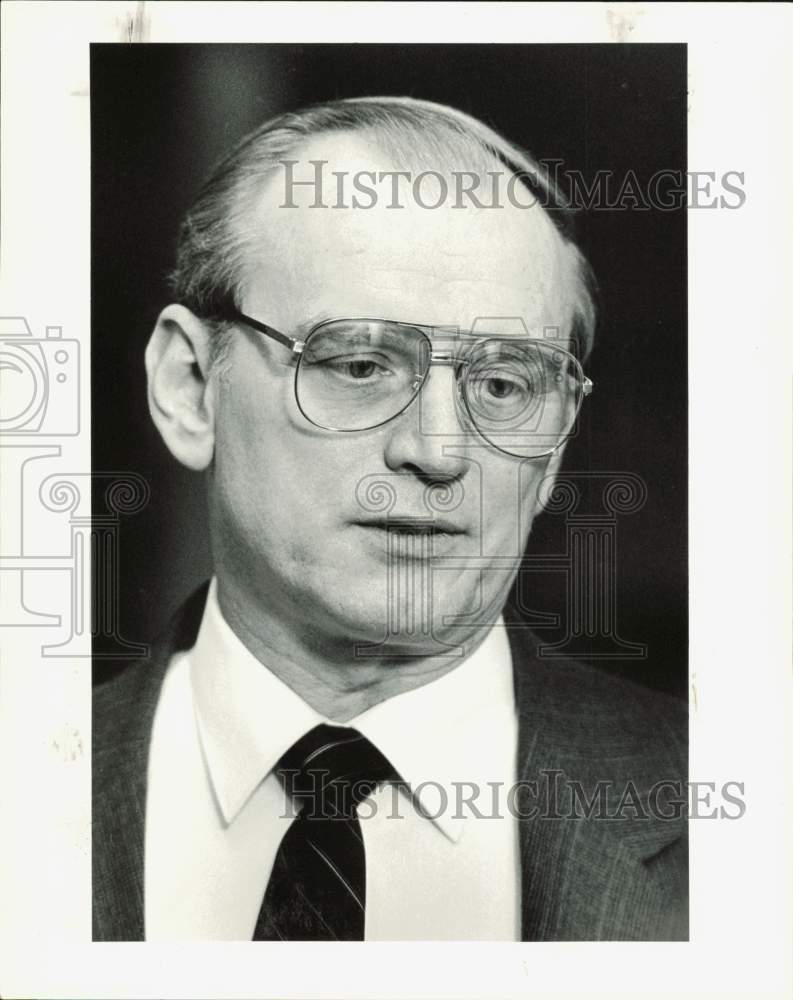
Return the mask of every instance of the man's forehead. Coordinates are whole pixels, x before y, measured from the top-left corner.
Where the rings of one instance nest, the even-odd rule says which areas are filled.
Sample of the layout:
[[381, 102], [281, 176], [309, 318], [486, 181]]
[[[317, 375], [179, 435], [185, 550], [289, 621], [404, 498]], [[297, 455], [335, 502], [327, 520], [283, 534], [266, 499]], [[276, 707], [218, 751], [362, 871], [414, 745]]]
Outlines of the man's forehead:
[[[294, 293], [325, 283], [358, 280], [385, 290], [408, 283], [430, 295], [436, 286], [449, 294], [455, 287], [483, 295], [491, 306], [503, 299], [514, 300], [515, 289], [523, 287], [535, 313], [540, 303], [561, 312], [564, 295], [563, 241], [545, 212], [538, 205], [522, 209], [503, 198], [507, 172], [502, 180], [501, 200], [495, 208], [482, 209], [469, 199], [460, 203], [451, 183], [446, 198], [434, 207], [442, 190], [436, 178], [423, 178], [416, 200], [417, 173], [396, 177], [401, 168], [372, 142], [360, 136], [340, 133], [315, 138], [285, 159], [295, 161], [287, 168], [278, 165], [261, 189], [251, 219], [249, 284], [261, 281], [289, 286]], [[374, 196], [361, 193], [363, 184], [374, 190]]]

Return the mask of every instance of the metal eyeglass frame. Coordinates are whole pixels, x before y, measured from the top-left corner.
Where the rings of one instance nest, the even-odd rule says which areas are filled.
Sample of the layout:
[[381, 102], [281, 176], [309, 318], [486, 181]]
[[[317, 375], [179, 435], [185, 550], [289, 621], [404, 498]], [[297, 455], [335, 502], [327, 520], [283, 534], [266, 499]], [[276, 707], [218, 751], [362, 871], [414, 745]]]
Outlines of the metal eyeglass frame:
[[[432, 364], [452, 365], [462, 368], [471, 362], [452, 353], [432, 351], [432, 342], [427, 331], [442, 329], [436, 326], [372, 318], [332, 319], [321, 321], [311, 328], [303, 340], [291, 337], [237, 310], [231, 310], [228, 319], [242, 322], [257, 332], [266, 336], [289, 348], [298, 363], [295, 371], [294, 394], [297, 405], [304, 418], [314, 426], [339, 433], [358, 433], [385, 425], [404, 413], [419, 395]], [[399, 327], [408, 327], [422, 331], [431, 347], [426, 372], [417, 375], [412, 394], [406, 403], [395, 413], [386, 419], [365, 428], [340, 428], [318, 423], [307, 414], [302, 406], [297, 388], [297, 383], [300, 361], [309, 340], [315, 332], [326, 326], [339, 322], [384, 323]], [[567, 434], [555, 446], [540, 454], [531, 456], [521, 456], [505, 450], [490, 440], [478, 426], [461, 386], [461, 380], [458, 376], [455, 380], [458, 395], [476, 432], [489, 446], [511, 457], [532, 460], [548, 457], [560, 448]], [[592, 393], [595, 384], [585, 375], [578, 359], [566, 349], [555, 346], [555, 350], [570, 358], [581, 374], [581, 394], [570, 422], [570, 430], [574, 425], [584, 399]], [[483, 336], [475, 339], [471, 347], [489, 340], [510, 340], [514, 338]], [[536, 341], [547, 345], [547, 341]]]

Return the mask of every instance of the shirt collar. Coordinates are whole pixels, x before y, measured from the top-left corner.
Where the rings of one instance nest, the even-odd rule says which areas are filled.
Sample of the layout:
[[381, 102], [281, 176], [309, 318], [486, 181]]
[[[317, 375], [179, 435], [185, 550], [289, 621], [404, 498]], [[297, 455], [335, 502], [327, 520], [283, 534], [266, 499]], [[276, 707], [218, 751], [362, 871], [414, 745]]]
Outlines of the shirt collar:
[[456, 667], [436, 680], [378, 703], [348, 723], [361, 732], [381, 750], [412, 789], [425, 811], [449, 838], [456, 841], [463, 831], [467, 809], [457, 807], [458, 791], [473, 783], [483, 791], [487, 781], [510, 781], [513, 775], [504, 773], [504, 761], [514, 761], [517, 730], [510, 647], [500, 619], [476, 650]]
[[[473, 654], [443, 676], [420, 687], [382, 701], [343, 725], [357, 729], [379, 748], [411, 788], [434, 824], [455, 842], [462, 833], [465, 813], [456, 809], [457, 785], [474, 782], [483, 788], [486, 781], [512, 779], [503, 773], [503, 760], [513, 758], [516, 724], [510, 648], [500, 620]], [[196, 643], [189, 655], [192, 689], [199, 731], [212, 785], [226, 824], [231, 823], [260, 783], [286, 751], [303, 734], [320, 723], [337, 724], [318, 713], [249, 651], [224, 619], [217, 600], [216, 579], [212, 580]]]

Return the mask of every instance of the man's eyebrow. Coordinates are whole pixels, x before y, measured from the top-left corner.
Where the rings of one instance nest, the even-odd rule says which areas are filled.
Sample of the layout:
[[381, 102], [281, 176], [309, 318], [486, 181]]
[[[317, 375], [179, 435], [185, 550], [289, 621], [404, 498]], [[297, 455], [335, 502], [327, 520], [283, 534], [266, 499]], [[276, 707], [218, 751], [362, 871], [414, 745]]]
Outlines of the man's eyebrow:
[[343, 318], [336, 314], [324, 310], [311, 315], [297, 324], [292, 331], [285, 331], [295, 336], [299, 339], [304, 339], [313, 328], [321, 324], [337, 318]]

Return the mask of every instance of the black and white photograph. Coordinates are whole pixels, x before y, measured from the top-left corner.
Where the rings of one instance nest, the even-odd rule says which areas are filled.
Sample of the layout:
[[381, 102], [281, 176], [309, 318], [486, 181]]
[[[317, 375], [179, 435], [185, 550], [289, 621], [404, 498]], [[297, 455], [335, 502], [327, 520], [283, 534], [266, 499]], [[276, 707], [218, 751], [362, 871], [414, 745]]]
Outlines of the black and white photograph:
[[[769, 146], [704, 144], [724, 48], [706, 58], [701, 21], [689, 41], [629, 4], [596, 5], [602, 31], [584, 31], [585, 5], [518, 5], [515, 31], [476, 31], [486, 5], [454, 5], [471, 18], [466, 31], [437, 26], [440, 5], [392, 4], [396, 15], [428, 18], [434, 29], [376, 36], [353, 18], [383, 15], [387, 4], [90, 4], [98, 26], [78, 46], [82, 82], [71, 85], [51, 136], [80, 127], [72, 164], [57, 182], [64, 222], [74, 218], [72, 278], [62, 260], [46, 301], [78, 304], [45, 312], [21, 301], [35, 285], [12, 263], [20, 304], [2, 301], [3, 630], [50, 688], [30, 769], [57, 776], [50, 806], [65, 818], [51, 830], [21, 919], [4, 921], [1, 939], [29, 947], [33, 900], [53, 891], [53, 948], [71, 943], [68, 996], [552, 996], [566, 985], [553, 973], [553, 954], [569, 955], [572, 995], [609, 989], [608, 948], [640, 945], [679, 956], [691, 980], [655, 985], [699, 995], [707, 981], [704, 956], [724, 947], [748, 914], [738, 898], [767, 899], [763, 996], [783, 996], [785, 928], [792, 929], [773, 862], [790, 832], [791, 817], [772, 790], [784, 755], [773, 752], [791, 697], [771, 622], [790, 581], [753, 569], [767, 551], [759, 522], [752, 551], [737, 537], [750, 489], [770, 497], [790, 448], [761, 429], [780, 414], [785, 398], [769, 390], [790, 353], [776, 339], [762, 285], [780, 271], [780, 257], [764, 246], [750, 290], [729, 250], [756, 232], [757, 164], [779, 177]], [[22, 900], [35, 852], [21, 825], [5, 836], [16, 855], [32, 859], [3, 875], [9, 899]], [[4, 158], [4, 205], [16, 234], [24, 172]], [[21, 41], [51, 16], [52, 4], [12, 4]], [[528, 30], [533, 10], [580, 17], [581, 32]], [[58, 976], [16, 965], [12, 984], [37, 981], [36, 996], [58, 996]], [[19, 705], [33, 705], [35, 684], [5, 668], [5, 688]], [[47, 814], [31, 783], [16, 777], [7, 796]], [[26, 136], [37, 119], [4, 111], [7, 135]], [[15, 715], [8, 748], [24, 747], [26, 710]], [[731, 980], [738, 996], [759, 980], [748, 966]], [[50, 176], [51, 163], [30, 168], [30, 187]], [[378, 967], [401, 966], [392, 983], [377, 982]], [[781, 492], [766, 500], [769, 526], [779, 512]], [[772, 830], [767, 856], [749, 845]], [[34, 221], [34, 233], [50, 232], [52, 213]], [[773, 42], [769, 82], [782, 76]], [[300, 11], [319, 20], [297, 33]], [[765, 232], [781, 240], [781, 213]], [[752, 433], [737, 408], [758, 416]]]
[[97, 660], [94, 712], [93, 885], [96, 940], [683, 940], [687, 939], [686, 726], [686, 672], [686, 369], [685, 48], [681, 46], [110, 46], [92, 51], [93, 468], [133, 469], [152, 489], [133, 531], [120, 530], [120, 622], [132, 642], [165, 632], [148, 657], [113, 674]]

